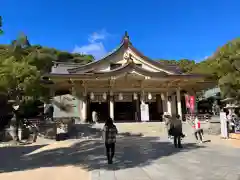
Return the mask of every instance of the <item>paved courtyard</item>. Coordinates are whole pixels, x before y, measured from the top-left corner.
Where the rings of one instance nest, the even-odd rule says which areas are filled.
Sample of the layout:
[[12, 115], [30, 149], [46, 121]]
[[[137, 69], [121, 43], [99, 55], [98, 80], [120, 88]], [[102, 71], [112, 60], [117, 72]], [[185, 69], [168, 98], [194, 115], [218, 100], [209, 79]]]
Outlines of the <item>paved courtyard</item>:
[[[143, 142], [140, 140], [127, 140], [118, 144], [120, 150], [117, 155], [115, 164], [111, 165], [105, 165], [104, 163], [100, 163], [99, 169], [92, 171], [92, 180], [112, 179], [117, 180], [129, 180], [133, 179], [142, 180], [174, 180], [172, 179], [181, 180], [203, 179], [212, 180], [229, 180], [240, 179], [240, 149], [236, 149], [226, 146], [206, 144], [202, 145], [197, 145], [186, 140], [185, 139], [184, 148], [180, 150], [173, 148], [171, 143], [166, 140], [166, 138], [160, 139], [148, 139]], [[119, 152], [124, 149], [124, 153]]]
[[37, 144], [25, 146], [13, 147], [0, 147], [0, 154], [1, 158], [0, 165], [0, 180], [13, 180], [11, 179], [26, 180], [30, 179], [39, 180], [64, 180], [69, 179], [73, 180], [77, 179], [104, 180], [186, 180], [198, 179], [211, 180], [238, 180], [240, 171], [240, 149], [229, 146], [224, 146], [220, 143], [208, 142], [202, 145], [197, 145], [190, 134], [183, 141], [184, 149], [175, 149], [170, 141], [169, 142], [164, 134], [160, 136], [141, 136], [129, 135], [122, 135], [118, 140], [116, 148], [116, 156], [114, 164], [110, 165], [106, 165], [106, 159], [104, 155], [104, 145], [100, 139], [87, 139], [83, 140], [75, 139], [59, 142], [51, 142], [40, 140]]

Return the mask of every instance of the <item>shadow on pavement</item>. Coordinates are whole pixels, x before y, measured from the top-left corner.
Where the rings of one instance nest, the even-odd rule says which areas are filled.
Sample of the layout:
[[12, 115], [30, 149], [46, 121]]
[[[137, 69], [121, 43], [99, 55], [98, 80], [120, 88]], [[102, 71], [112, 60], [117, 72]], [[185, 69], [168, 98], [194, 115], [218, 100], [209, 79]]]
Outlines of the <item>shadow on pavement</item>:
[[44, 146], [32, 146], [8, 147], [0, 148], [0, 154], [1, 158], [0, 165], [0, 173], [6, 172], [21, 171], [39, 168], [42, 167], [52, 167], [69, 165], [78, 166], [82, 168], [87, 170], [106, 169], [115, 169], [113, 170], [131, 168], [138, 166], [144, 166], [149, 164], [153, 161], [166, 156], [170, 156], [179, 153], [189, 151], [193, 149], [200, 148], [204, 148], [194, 144], [184, 144], [184, 149], [175, 149], [172, 143], [168, 142], [163, 142], [159, 141], [159, 137], [148, 137], [132, 136], [128, 134], [128, 136], [118, 138], [116, 146], [116, 152], [114, 164], [110, 166], [106, 164], [105, 149], [103, 142], [100, 140], [87, 140], [80, 142], [78, 142], [69, 147], [60, 148], [47, 150], [46, 146], [43, 151], [34, 151]]
[[[99, 128], [103, 126], [104, 125], [101, 125], [97, 127], [94, 126], [96, 125], [86, 124], [75, 124], [73, 128], [72, 127], [69, 134], [69, 138], [71, 139], [86, 138], [92, 139], [101, 138], [102, 136], [102, 129]], [[118, 133], [119, 136], [137, 136], [142, 136], [142, 134], [141, 133], [133, 134], [129, 132]]]

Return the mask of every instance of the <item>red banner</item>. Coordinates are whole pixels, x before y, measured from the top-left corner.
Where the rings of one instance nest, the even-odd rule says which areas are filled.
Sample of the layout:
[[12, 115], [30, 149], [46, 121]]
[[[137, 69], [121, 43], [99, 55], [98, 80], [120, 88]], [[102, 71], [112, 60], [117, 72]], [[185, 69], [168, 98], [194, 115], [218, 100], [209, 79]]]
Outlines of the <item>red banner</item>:
[[190, 112], [193, 113], [194, 113], [195, 103], [195, 97], [193, 96], [185, 95], [186, 108], [190, 109]]
[[195, 106], [194, 108], [195, 104], [195, 100], [194, 96], [190, 96], [190, 107], [191, 113], [194, 113], [194, 110]]

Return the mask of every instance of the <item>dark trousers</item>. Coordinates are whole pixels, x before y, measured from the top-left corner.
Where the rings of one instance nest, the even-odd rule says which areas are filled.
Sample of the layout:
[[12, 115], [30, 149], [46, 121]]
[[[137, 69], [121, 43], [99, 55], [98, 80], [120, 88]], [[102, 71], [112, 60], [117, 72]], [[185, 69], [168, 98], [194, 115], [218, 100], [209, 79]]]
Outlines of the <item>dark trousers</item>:
[[[202, 141], [203, 139], [202, 140], [203, 130], [201, 129], [197, 130], [196, 130], [194, 134], [195, 134], [196, 141], [197, 140], [201, 139], [199, 140]], [[200, 138], [198, 138], [198, 137], [199, 137]]]
[[168, 138], [170, 138], [171, 137], [170, 130], [167, 131]]
[[182, 147], [181, 142], [181, 136], [180, 135], [178, 136], [174, 136], [174, 146], [177, 148], [181, 148]]
[[105, 143], [106, 150], [106, 154], [107, 156], [108, 162], [111, 162], [114, 156], [115, 152], [115, 143]]

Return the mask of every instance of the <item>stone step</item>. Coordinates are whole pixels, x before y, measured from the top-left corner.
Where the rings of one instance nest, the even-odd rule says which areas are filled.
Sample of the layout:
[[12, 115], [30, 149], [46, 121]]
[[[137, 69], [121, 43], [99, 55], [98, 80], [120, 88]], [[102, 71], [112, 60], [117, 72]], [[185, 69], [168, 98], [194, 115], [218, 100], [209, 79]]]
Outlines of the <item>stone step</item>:
[[229, 136], [229, 138], [234, 139], [240, 140], [240, 132], [239, 134], [237, 133], [230, 133]]

